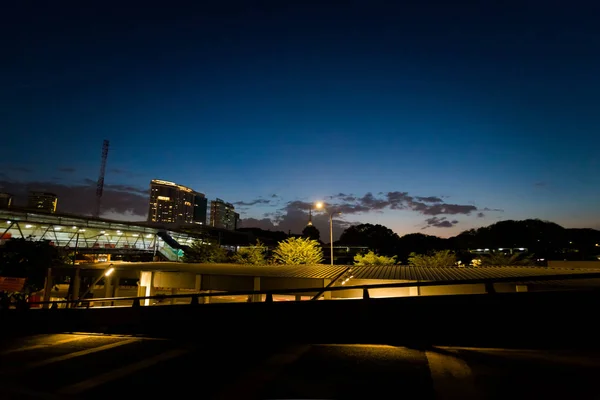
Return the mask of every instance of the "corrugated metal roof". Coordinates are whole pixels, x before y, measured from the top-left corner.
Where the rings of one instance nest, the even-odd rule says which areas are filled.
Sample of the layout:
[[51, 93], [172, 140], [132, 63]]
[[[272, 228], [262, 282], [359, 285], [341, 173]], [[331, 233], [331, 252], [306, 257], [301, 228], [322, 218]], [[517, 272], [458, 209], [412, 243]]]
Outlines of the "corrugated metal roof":
[[[259, 276], [270, 277], [295, 278], [333, 279], [349, 267], [352, 268], [353, 279], [390, 280], [415, 281], [438, 281], [472, 279], [527, 277], [598, 272], [600, 275], [600, 270], [535, 267], [478, 267], [422, 268], [407, 266], [374, 266], [370, 267], [317, 265], [283, 266], [250, 266], [231, 264], [193, 264], [169, 262], [150, 262], [146, 263], [114, 263], [115, 268], [122, 269], [193, 272], [198, 274], [217, 275]], [[106, 268], [108, 263], [91, 264], [88, 268]]]
[[471, 268], [467, 267], [431, 268], [424, 268], [408, 266], [374, 266], [370, 267], [352, 267], [352, 272], [354, 279], [372, 279], [418, 281], [438, 281], [472, 279], [501, 278], [539, 276], [570, 274], [598, 272], [600, 275], [600, 270], [555, 268], [535, 267], [483, 267]]

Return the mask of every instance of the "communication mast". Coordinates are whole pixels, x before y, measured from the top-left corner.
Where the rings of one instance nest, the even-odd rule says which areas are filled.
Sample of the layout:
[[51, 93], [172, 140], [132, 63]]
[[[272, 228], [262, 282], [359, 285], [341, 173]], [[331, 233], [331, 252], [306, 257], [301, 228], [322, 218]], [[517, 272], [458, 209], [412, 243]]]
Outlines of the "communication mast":
[[103, 143], [102, 150], [101, 165], [99, 177], [97, 182], [96, 195], [96, 200], [95, 209], [93, 215], [94, 217], [98, 218], [100, 214], [101, 199], [103, 192], [106, 164], [108, 152], [109, 144], [109, 140], [104, 140]]

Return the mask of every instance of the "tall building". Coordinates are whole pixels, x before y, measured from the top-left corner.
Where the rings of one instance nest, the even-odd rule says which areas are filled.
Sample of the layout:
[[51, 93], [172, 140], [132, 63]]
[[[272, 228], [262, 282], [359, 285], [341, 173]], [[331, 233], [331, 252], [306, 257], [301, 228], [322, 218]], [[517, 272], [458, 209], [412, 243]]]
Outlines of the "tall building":
[[239, 218], [239, 214], [235, 212], [235, 209], [233, 205], [225, 202], [218, 198], [215, 200], [211, 201], [210, 218], [210, 225], [214, 227], [219, 228], [231, 230], [236, 230]]
[[193, 223], [197, 224], [206, 225], [207, 209], [207, 204], [208, 202], [205, 196], [201, 193], [196, 193], [194, 201]]
[[150, 197], [148, 219], [149, 222], [171, 223], [177, 224], [206, 223], [206, 209], [207, 201], [204, 195], [189, 188], [172, 182], [161, 180], [152, 180], [150, 184]]
[[11, 194], [7, 193], [0, 192], [0, 209], [6, 209], [12, 207], [13, 197]]
[[27, 208], [52, 213], [56, 213], [57, 203], [57, 197], [54, 193], [42, 192], [30, 191], [28, 197], [28, 203]]

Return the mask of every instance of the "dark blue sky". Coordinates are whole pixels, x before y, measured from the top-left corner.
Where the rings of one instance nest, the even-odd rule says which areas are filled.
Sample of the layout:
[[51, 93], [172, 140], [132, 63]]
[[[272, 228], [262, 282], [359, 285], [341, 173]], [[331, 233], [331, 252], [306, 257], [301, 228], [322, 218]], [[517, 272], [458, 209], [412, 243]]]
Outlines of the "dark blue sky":
[[[344, 210], [344, 221], [381, 223], [401, 234], [417, 231], [446, 236], [503, 219], [543, 218], [568, 226], [600, 228], [599, 120], [600, 100], [600, 6], [590, 2], [517, 1], [495, 6], [475, 1], [452, 5], [449, 1], [300, 3], [279, 2], [213, 2], [221, 6], [183, 5], [166, 8], [156, 5], [110, 7], [104, 2], [45, 2], [44, 6], [15, 2], [3, 12], [0, 87], [0, 127], [3, 156], [0, 186], [19, 194], [28, 187], [58, 191], [63, 211], [86, 212], [98, 172], [102, 139], [111, 140], [106, 179], [108, 194], [104, 202], [107, 217], [144, 219], [147, 186], [151, 178], [171, 180], [218, 198], [237, 203], [247, 223], [267, 228], [278, 222], [281, 229], [300, 231], [306, 221], [302, 210], [309, 202], [324, 199]], [[430, 202], [417, 201], [417, 197], [434, 197]]]

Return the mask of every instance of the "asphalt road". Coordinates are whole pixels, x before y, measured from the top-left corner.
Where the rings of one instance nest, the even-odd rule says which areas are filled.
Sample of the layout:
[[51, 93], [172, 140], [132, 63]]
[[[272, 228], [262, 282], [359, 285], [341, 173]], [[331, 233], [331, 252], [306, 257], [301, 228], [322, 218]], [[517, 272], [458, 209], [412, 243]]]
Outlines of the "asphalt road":
[[370, 345], [302, 344], [289, 346], [246, 344], [239, 341], [226, 345], [219, 344], [123, 336], [76, 334], [37, 335], [0, 343], [0, 399], [51, 399], [80, 398], [85, 399], [187, 397], [214, 399], [378, 399], [400, 398], [411, 399], [502, 399], [537, 398], [600, 399], [597, 381], [600, 374], [600, 354], [595, 352], [457, 348], [433, 348], [423, 349], [394, 346]]

